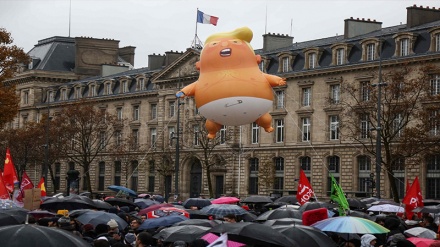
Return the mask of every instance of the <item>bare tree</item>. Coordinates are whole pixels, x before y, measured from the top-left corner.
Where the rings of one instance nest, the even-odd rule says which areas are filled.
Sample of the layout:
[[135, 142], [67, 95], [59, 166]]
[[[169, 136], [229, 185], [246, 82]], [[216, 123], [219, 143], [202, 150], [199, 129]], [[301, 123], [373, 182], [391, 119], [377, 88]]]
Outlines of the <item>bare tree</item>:
[[263, 186], [266, 190], [267, 191], [268, 189], [273, 187], [275, 180], [275, 166], [272, 160], [268, 157], [263, 157], [258, 170], [258, 174], [259, 182], [258, 180], [259, 185]]
[[[428, 153], [437, 147], [440, 142], [440, 135], [434, 131], [440, 126], [440, 109], [438, 105], [439, 95], [431, 95], [430, 73], [434, 68], [428, 65], [418, 66], [406, 66], [397, 67], [383, 74], [383, 80], [387, 85], [382, 87], [381, 105], [378, 105], [378, 87], [367, 83], [359, 85], [347, 82], [342, 85], [342, 101], [343, 109], [341, 123], [341, 132], [347, 141], [354, 141], [361, 144], [372, 156], [376, 156], [376, 143], [378, 130], [380, 132], [382, 149], [381, 154], [381, 169], [388, 175], [394, 200], [399, 203], [397, 186], [393, 171], [402, 168], [401, 158], [405, 158], [406, 166], [416, 165], [420, 164], [417, 160], [421, 158], [421, 154]], [[381, 111], [380, 128], [378, 127], [378, 106]]]
[[105, 154], [114, 135], [117, 127], [120, 123], [114, 115], [110, 114], [104, 109], [96, 108], [93, 103], [86, 100], [82, 100], [72, 104], [63, 106], [60, 113], [56, 116], [52, 125], [58, 135], [60, 142], [59, 149], [64, 157], [77, 164], [82, 167], [86, 176], [86, 183], [88, 191], [92, 193], [92, 187], [90, 181], [90, 165], [100, 156]]

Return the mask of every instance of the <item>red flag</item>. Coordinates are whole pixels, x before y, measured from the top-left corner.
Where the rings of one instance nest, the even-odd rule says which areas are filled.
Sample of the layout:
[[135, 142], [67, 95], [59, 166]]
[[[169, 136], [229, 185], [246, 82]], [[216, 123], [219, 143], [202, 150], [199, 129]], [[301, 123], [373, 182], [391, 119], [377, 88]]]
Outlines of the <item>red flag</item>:
[[20, 202], [22, 202], [24, 197], [24, 190], [29, 189], [35, 188], [32, 182], [25, 171], [23, 171], [20, 187], [20, 191], [18, 196], [17, 199]]
[[46, 193], [45, 182], [44, 177], [41, 177], [41, 178], [37, 187], [38, 188], [42, 189], [41, 190], [41, 197], [45, 197], [47, 195]]
[[18, 184], [19, 183], [15, 167], [12, 161], [12, 157], [11, 157], [9, 148], [7, 148], [6, 153], [6, 157], [4, 165], [3, 180], [6, 187], [10, 193], [12, 193], [14, 189], [14, 184], [16, 183]]
[[410, 188], [407, 192], [402, 202], [403, 203], [405, 204], [405, 209], [407, 218], [411, 220], [414, 214], [412, 211], [413, 210], [417, 207], [423, 207], [424, 205], [422, 200], [423, 200], [419, 182], [418, 177], [416, 177], [412, 184]]
[[10, 199], [9, 193], [3, 181], [3, 179], [0, 175], [0, 199]]
[[310, 199], [314, 194], [314, 192], [303, 170], [301, 168], [300, 171], [300, 177], [298, 185], [297, 193], [296, 197], [299, 203], [302, 205], [310, 200]]

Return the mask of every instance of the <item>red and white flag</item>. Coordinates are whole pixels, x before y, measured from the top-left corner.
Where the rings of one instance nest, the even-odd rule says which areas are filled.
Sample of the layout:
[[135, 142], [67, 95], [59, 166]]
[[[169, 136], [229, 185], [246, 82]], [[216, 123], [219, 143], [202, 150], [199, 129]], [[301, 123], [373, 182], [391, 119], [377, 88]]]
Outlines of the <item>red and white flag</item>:
[[419, 182], [418, 177], [416, 177], [413, 182], [410, 188], [407, 192], [402, 202], [403, 203], [405, 204], [405, 208], [406, 214], [407, 219], [411, 219], [414, 214], [412, 211], [413, 210], [418, 207], [424, 207], [423, 200]]
[[19, 183], [15, 167], [12, 161], [12, 159], [9, 148], [7, 148], [6, 153], [6, 157], [4, 165], [3, 180], [6, 187], [11, 194], [14, 190], [14, 184], [16, 183], [18, 184]]
[[296, 197], [299, 203], [302, 205], [310, 200], [311, 196], [312, 198], [314, 194], [314, 192], [303, 170], [301, 168], [300, 170], [300, 177], [299, 181], [298, 186]]
[[3, 181], [3, 179], [0, 175], [0, 199], [10, 199], [10, 196], [8, 191]]
[[29, 189], [33, 189], [34, 187], [33, 183], [32, 182], [25, 171], [23, 171], [20, 187], [20, 191], [17, 198], [17, 201], [22, 202], [23, 202], [24, 194], [24, 190]]

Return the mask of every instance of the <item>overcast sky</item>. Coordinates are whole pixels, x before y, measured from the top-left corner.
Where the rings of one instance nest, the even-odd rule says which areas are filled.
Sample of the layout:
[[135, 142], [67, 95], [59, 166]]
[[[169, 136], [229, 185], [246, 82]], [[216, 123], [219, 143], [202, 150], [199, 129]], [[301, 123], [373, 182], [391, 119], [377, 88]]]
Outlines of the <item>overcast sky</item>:
[[70, 0], [0, 0], [0, 27], [6, 28], [12, 35], [16, 44], [27, 52], [40, 40], [54, 36], [69, 36], [69, 8], [71, 13], [70, 22], [70, 37], [79, 37], [108, 38], [120, 41], [120, 46], [136, 46], [135, 68], [148, 66], [147, 55], [155, 53], [163, 54], [167, 51], [185, 51], [192, 43], [196, 30], [196, 14], [197, 8], [206, 14], [219, 17], [218, 25], [197, 24], [198, 37], [203, 41], [211, 34], [218, 32], [229, 31], [245, 25], [253, 30], [254, 38], [251, 43], [255, 50], [263, 47], [262, 36], [265, 32], [293, 35], [296, 42], [324, 38], [344, 33], [344, 18], [368, 18], [383, 22], [382, 28], [406, 23], [406, 7], [414, 5], [440, 8], [440, 0], [352, 0], [348, 1], [330, 0], [321, 1], [315, 0]]

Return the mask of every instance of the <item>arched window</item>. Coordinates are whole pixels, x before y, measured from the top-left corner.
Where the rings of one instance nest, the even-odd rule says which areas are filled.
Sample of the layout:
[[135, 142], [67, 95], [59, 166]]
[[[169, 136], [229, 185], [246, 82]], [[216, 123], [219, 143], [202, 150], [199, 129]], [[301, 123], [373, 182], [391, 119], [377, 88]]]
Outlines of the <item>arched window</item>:
[[257, 158], [250, 158], [249, 161], [249, 194], [258, 194], [258, 179], [259, 163], [259, 159]]

